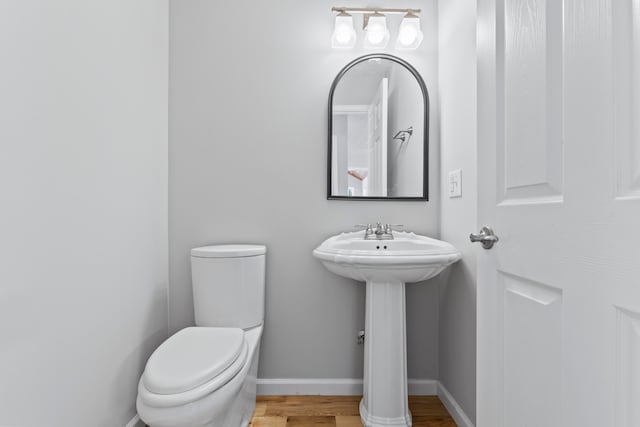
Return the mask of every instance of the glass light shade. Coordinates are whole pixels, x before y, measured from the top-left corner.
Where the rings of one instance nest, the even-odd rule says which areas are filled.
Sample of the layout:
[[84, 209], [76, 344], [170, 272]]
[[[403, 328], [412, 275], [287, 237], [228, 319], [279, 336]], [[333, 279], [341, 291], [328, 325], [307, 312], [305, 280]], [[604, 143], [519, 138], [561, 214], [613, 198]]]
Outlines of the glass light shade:
[[399, 50], [412, 50], [419, 47], [423, 39], [423, 34], [421, 30], [419, 17], [409, 12], [403, 19], [400, 25], [395, 47]]
[[353, 17], [345, 12], [342, 12], [335, 17], [334, 31], [332, 35], [331, 42], [333, 48], [353, 48], [356, 43], [356, 34], [353, 22]]
[[367, 25], [365, 31], [364, 47], [370, 49], [380, 49], [385, 48], [389, 40], [389, 31], [386, 24], [386, 16], [376, 13], [369, 16]]

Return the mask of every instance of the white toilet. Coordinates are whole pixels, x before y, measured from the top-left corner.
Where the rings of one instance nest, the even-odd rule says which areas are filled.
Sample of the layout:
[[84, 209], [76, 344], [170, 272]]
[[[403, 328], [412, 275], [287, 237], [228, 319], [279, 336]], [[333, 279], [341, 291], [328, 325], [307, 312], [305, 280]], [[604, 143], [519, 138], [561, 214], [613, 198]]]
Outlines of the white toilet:
[[266, 247], [259, 245], [218, 245], [192, 249], [191, 258], [195, 321], [196, 326], [183, 329], [166, 340], [149, 358], [138, 387], [137, 408], [139, 416], [150, 427], [236, 427], [248, 425], [255, 407], [257, 369], [264, 314], [265, 262]]

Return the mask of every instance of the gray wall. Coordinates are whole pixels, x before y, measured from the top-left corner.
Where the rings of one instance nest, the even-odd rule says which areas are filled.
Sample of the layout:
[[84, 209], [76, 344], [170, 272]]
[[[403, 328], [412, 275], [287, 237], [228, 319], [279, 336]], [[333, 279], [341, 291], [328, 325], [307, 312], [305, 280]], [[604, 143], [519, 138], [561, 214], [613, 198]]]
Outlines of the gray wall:
[[[193, 323], [189, 249], [199, 245], [230, 242], [256, 242], [268, 245], [266, 315], [259, 376], [263, 378], [357, 378], [362, 376], [362, 347], [355, 344], [356, 331], [364, 325], [364, 285], [329, 274], [311, 254], [312, 249], [332, 234], [351, 229], [353, 224], [379, 220], [407, 225], [407, 229], [437, 237], [439, 218], [439, 158], [436, 107], [432, 112], [430, 188], [431, 202], [394, 203], [326, 201], [327, 99], [332, 79], [347, 62], [366, 53], [359, 48], [347, 52], [330, 49], [330, 37], [333, 27], [331, 4], [323, 0], [282, 0], [277, 2], [188, 0], [171, 1], [170, 42], [170, 165], [169, 169], [170, 279], [170, 328], [172, 332]], [[437, 378], [437, 354], [438, 286], [409, 285], [408, 296], [409, 374], [410, 378]], [[416, 66], [430, 89], [434, 108], [437, 102], [437, 3], [407, 0], [402, 7], [421, 7], [426, 40], [418, 51], [400, 55]], [[378, 6], [397, 7], [393, 0], [374, 2]], [[361, 2], [346, 0], [341, 5], [362, 6]], [[397, 27], [400, 17], [394, 17], [393, 27]]]
[[[462, 251], [464, 258], [450, 269], [447, 282], [441, 292], [439, 345], [440, 363], [440, 381], [451, 393], [471, 420], [475, 420], [476, 406], [475, 366], [476, 360], [476, 261], [475, 252], [482, 249], [471, 244], [468, 239], [469, 233], [478, 231], [477, 216], [477, 162], [476, 145], [477, 140], [476, 99], [476, 0], [443, 0], [439, 6], [439, 41], [440, 45], [439, 64], [439, 84], [441, 127], [441, 166], [442, 174], [441, 233], [442, 239], [450, 242]], [[462, 168], [462, 198], [449, 199], [446, 193], [448, 185], [448, 171]]]
[[167, 93], [168, 3], [156, 0], [57, 0], [3, 0], [0, 5], [0, 292], [0, 426], [124, 426], [134, 415], [138, 380], [148, 356], [167, 335]]

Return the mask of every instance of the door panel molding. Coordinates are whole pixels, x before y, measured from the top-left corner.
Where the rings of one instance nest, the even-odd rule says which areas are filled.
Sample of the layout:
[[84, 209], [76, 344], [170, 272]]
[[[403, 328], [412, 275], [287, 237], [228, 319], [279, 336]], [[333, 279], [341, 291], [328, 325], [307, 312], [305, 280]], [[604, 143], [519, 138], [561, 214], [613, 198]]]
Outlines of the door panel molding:
[[503, 368], [504, 400], [504, 426], [524, 425], [553, 427], [561, 425], [563, 396], [562, 388], [563, 349], [562, 342], [563, 294], [562, 290], [533, 280], [499, 270], [499, 288], [503, 289], [503, 304], [504, 310], [502, 318], [504, 364]]
[[617, 323], [616, 352], [616, 427], [634, 427], [640, 425], [640, 381], [640, 313], [630, 311], [616, 306]]
[[497, 44], [496, 49], [498, 81], [497, 94], [497, 174], [498, 204], [505, 205], [511, 204], [563, 202], [563, 46], [556, 40], [562, 40], [563, 28], [563, 2], [542, 0], [498, 0], [496, 18]]
[[640, 198], [640, 122], [638, 118], [640, 114], [640, 0], [617, 0], [612, 3], [613, 13], [613, 41], [612, 45], [613, 59], [615, 107], [614, 118], [617, 181], [616, 186], [616, 197], [621, 199], [630, 198]]

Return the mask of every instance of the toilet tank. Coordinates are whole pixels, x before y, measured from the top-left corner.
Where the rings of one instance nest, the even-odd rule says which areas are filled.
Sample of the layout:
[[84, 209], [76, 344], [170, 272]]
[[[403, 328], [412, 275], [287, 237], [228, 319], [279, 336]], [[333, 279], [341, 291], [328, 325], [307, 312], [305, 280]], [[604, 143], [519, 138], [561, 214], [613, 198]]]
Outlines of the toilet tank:
[[196, 326], [215, 327], [235, 327], [245, 329], [262, 324], [264, 316], [265, 266], [266, 247], [262, 245], [215, 245], [191, 249], [192, 284], [193, 290], [195, 322]]

